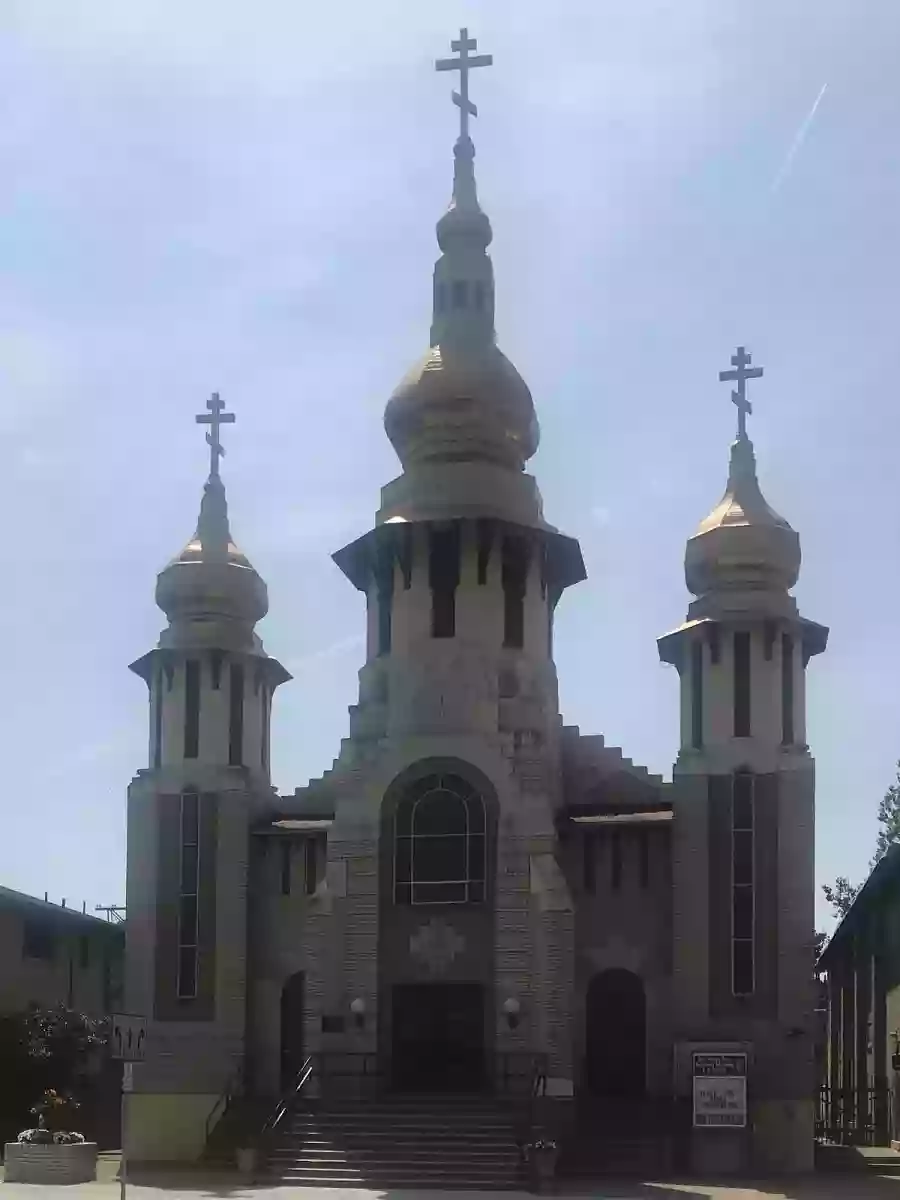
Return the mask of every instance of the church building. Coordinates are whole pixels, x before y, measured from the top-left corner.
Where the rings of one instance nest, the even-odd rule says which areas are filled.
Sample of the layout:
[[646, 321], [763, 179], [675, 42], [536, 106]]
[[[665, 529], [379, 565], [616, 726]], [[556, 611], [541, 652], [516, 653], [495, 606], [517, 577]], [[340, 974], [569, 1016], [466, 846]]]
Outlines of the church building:
[[266, 584], [232, 538], [220, 465], [220, 427], [234, 418], [215, 395], [204, 416], [211, 459], [195, 535], [157, 578], [156, 601], [168, 621], [156, 647], [132, 664], [149, 695], [149, 755], [128, 792], [126, 1010], [148, 1017], [148, 1060], [136, 1066], [127, 1106], [128, 1153], [144, 1161], [198, 1158], [224, 1097], [239, 1091], [274, 1102], [307, 1063], [322, 1076], [367, 1077], [380, 1094], [485, 1096], [540, 1066], [542, 1090], [563, 1114], [606, 1100], [624, 1110], [657, 1100], [685, 1105], [692, 1163], [721, 1169], [800, 1170], [812, 1167], [815, 1081], [813, 1054], [814, 765], [806, 739], [806, 667], [825, 648], [828, 629], [801, 616], [792, 594], [801, 562], [799, 535], [763, 498], [746, 425], [748, 380], [763, 373], [739, 347], [728, 372], [739, 417], [724, 495], [687, 540], [684, 577], [691, 597], [683, 621], [657, 640], [660, 658], [678, 670], [671, 720], [681, 731], [671, 782], [650, 773], [596, 735], [563, 723], [552, 645], [570, 587], [589, 587], [578, 541], [548, 521], [529, 464], [540, 430], [529, 386], [496, 343], [492, 227], [476, 191], [468, 71], [490, 62], [464, 30], [439, 68], [461, 71], [451, 202], [438, 222], [429, 346], [387, 399], [384, 424], [401, 469], [382, 489], [372, 525], [332, 557], [360, 598], [367, 643], [346, 737], [326, 774], [283, 796], [270, 783], [271, 708], [290, 675], [263, 646], [255, 627], [270, 607]]

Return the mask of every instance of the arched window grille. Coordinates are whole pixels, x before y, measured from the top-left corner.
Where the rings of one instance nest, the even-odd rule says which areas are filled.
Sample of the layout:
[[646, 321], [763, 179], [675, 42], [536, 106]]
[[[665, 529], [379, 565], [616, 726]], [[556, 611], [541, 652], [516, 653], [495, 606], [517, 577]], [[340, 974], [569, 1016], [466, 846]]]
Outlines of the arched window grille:
[[414, 783], [398, 804], [395, 820], [394, 898], [397, 904], [442, 904], [480, 902], [485, 898], [486, 834], [485, 808], [482, 797], [459, 776], [434, 774]]

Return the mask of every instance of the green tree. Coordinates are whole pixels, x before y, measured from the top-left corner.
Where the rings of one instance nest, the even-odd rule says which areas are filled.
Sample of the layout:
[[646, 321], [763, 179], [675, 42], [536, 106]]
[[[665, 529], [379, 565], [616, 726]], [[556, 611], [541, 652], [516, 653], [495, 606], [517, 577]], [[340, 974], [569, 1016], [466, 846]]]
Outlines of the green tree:
[[900, 762], [898, 762], [895, 779], [886, 792], [880, 803], [878, 813], [878, 820], [880, 827], [877, 837], [876, 852], [871, 864], [871, 869], [877, 864], [891, 846], [900, 841]]
[[833, 885], [823, 884], [822, 889], [828, 903], [832, 905], [834, 916], [839, 920], [843, 918], [849, 910], [859, 891], [861, 885], [852, 885], [846, 877], [838, 876]]

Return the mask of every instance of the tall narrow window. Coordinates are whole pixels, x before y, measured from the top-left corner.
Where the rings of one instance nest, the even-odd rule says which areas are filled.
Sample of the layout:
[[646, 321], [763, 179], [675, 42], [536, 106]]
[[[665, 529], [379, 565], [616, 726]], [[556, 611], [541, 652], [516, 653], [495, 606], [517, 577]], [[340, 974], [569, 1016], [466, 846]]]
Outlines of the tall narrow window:
[[196, 660], [187, 660], [185, 668], [185, 689], [184, 696], [185, 700], [184, 721], [184, 758], [197, 758], [199, 750], [200, 704], [200, 662]]
[[319, 839], [314, 836], [307, 836], [304, 842], [304, 890], [307, 895], [313, 895], [318, 885], [318, 861]]
[[793, 637], [789, 634], [783, 634], [782, 639], [782, 658], [781, 662], [782, 676], [782, 742], [786, 745], [792, 745], [795, 739], [794, 716], [795, 699], [794, 692], [794, 644]]
[[751, 634], [746, 631], [739, 631], [734, 633], [733, 656], [734, 702], [733, 706], [734, 718], [734, 737], [749, 737], [751, 732]]
[[230, 671], [229, 719], [229, 765], [243, 765], [243, 725], [244, 703], [244, 669], [241, 663], [232, 663]]
[[732, 778], [732, 990], [735, 995], [751, 995], [754, 990], [754, 928], [755, 924], [754, 869], [754, 776], [746, 771], [739, 771]]
[[156, 685], [153, 699], [154, 705], [153, 763], [154, 768], [159, 768], [162, 763], [163, 709], [163, 672], [160, 668], [156, 674]]
[[692, 748], [701, 749], [703, 745], [703, 723], [704, 719], [703, 704], [704, 667], [703, 644], [701, 640], [695, 640], [691, 646], [691, 712], [692, 734]]
[[524, 644], [524, 614], [527, 574], [527, 547], [521, 538], [505, 538], [503, 543], [502, 560], [502, 583], [504, 595], [504, 646], [512, 648], [522, 648]]
[[198, 892], [199, 888], [199, 834], [200, 802], [198, 794], [187, 792], [181, 795], [181, 824], [179, 908], [178, 915], [178, 959], [177, 994], [179, 998], [189, 999], [197, 996], [199, 932]]
[[395, 817], [394, 872], [394, 899], [397, 904], [483, 903], [485, 899], [486, 869], [486, 813], [482, 797], [461, 778], [451, 775], [436, 775], [424, 778], [413, 784], [398, 804]]
[[451, 294], [452, 298], [452, 307], [455, 309], [462, 309], [466, 308], [467, 302], [467, 281], [453, 281]]
[[582, 840], [583, 860], [583, 883], [585, 893], [591, 895], [595, 894], [596, 888], [596, 877], [595, 862], [596, 838], [590, 833], [585, 833]]
[[392, 563], [390, 573], [384, 572], [379, 578], [376, 591], [376, 595], [378, 626], [378, 655], [390, 654], [392, 639], [393, 578], [393, 568]]
[[432, 596], [432, 636], [439, 638], [455, 637], [455, 596], [460, 574], [460, 551], [459, 530], [456, 525], [448, 529], [433, 530], [430, 535], [429, 558], [429, 580]]
[[621, 835], [619, 830], [614, 830], [611, 836], [610, 842], [611, 848], [611, 886], [613, 890], [620, 890], [622, 882], [622, 842]]
[[260, 759], [263, 770], [269, 772], [270, 724], [270, 718], [272, 694], [268, 684], [264, 684], [261, 693], [261, 742]]
[[287, 896], [291, 893], [292, 846], [290, 840], [286, 839], [280, 843], [280, 874], [281, 894]]

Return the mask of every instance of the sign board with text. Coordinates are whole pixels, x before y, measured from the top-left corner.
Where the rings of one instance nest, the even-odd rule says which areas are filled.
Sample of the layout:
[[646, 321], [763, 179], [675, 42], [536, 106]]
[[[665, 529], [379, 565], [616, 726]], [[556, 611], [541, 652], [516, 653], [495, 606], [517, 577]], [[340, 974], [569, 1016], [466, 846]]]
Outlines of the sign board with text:
[[127, 1014], [114, 1014], [111, 1019], [109, 1048], [111, 1057], [129, 1062], [141, 1062], [145, 1059], [146, 1036], [146, 1017]]
[[693, 1124], [695, 1128], [744, 1128], [747, 1124], [747, 1055], [743, 1053], [718, 1053], [694, 1052], [692, 1056], [693, 1096]]

